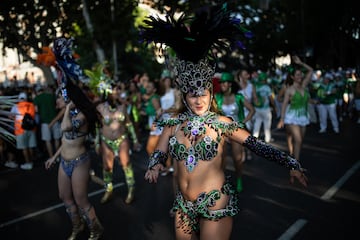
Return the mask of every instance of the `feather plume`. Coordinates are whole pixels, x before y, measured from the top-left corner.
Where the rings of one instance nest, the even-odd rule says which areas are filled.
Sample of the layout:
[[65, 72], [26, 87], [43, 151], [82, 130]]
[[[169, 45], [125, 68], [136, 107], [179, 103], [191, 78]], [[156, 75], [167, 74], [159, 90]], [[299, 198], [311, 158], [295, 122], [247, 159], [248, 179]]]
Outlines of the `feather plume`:
[[86, 69], [84, 70], [85, 76], [86, 74], [89, 78], [89, 86], [93, 93], [98, 96], [102, 96], [106, 97], [108, 94], [112, 92], [112, 85], [113, 81], [108, 75], [105, 70], [106, 64], [108, 63], [104, 62], [106, 63], [97, 63], [92, 70]]
[[12, 115], [11, 111], [11, 107], [17, 103], [18, 101], [18, 96], [0, 96], [0, 138], [8, 142], [13, 145], [15, 145], [16, 141], [14, 140], [16, 139], [14, 133], [14, 120], [9, 118]]
[[227, 3], [221, 5], [204, 7], [194, 13], [195, 15], [186, 16], [184, 13], [177, 19], [174, 18], [174, 14], [168, 14], [164, 20], [157, 16], [150, 16], [143, 22], [147, 25], [141, 28], [141, 39], [147, 43], [151, 42], [164, 44], [174, 50], [179, 59], [196, 63], [200, 60], [206, 58], [212, 59], [211, 50], [216, 49], [220, 51], [244, 46], [240, 40], [244, 37], [252, 37], [251, 32], [241, 26], [239, 19], [233, 18], [231, 12], [227, 8]]

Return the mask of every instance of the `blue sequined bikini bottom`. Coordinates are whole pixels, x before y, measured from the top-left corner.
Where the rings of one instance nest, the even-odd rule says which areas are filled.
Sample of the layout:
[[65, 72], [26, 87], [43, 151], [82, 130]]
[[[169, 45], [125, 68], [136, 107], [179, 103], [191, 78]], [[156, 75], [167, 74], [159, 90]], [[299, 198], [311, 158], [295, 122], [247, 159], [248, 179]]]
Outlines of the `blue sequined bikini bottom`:
[[63, 169], [67, 176], [71, 178], [73, 171], [78, 165], [87, 161], [91, 159], [90, 158], [88, 152], [84, 152], [84, 153], [80, 155], [74, 159], [70, 160], [64, 160], [60, 155], [62, 169]]

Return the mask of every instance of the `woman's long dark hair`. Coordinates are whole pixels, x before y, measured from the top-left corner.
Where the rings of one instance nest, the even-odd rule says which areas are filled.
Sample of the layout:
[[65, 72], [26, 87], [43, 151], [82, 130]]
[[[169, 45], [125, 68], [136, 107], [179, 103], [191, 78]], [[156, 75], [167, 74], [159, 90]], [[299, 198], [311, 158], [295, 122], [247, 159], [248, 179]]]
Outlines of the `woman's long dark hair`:
[[94, 135], [95, 135], [95, 130], [97, 126], [101, 126], [101, 120], [100, 115], [96, 108], [94, 103], [90, 101], [90, 100], [79, 86], [76, 85], [69, 80], [66, 85], [66, 87], [67, 93], [69, 97], [73, 102], [78, 109], [85, 115], [88, 125], [88, 132]]

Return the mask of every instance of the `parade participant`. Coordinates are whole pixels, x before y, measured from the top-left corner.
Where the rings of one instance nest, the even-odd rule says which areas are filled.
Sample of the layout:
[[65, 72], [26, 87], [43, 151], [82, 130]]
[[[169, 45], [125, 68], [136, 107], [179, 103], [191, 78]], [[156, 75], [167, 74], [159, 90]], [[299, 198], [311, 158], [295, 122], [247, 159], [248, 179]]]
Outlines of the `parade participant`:
[[22, 152], [25, 162], [26, 163], [21, 164], [20, 168], [24, 170], [32, 170], [34, 165], [33, 160], [35, 161], [34, 150], [37, 146], [36, 133], [37, 129], [35, 124], [29, 128], [23, 126], [23, 122], [24, 124], [26, 114], [30, 114], [32, 123], [36, 123], [33, 121], [35, 118], [35, 111], [36, 107], [35, 107], [34, 103], [29, 100], [27, 95], [24, 91], [19, 94], [19, 102], [14, 105], [11, 109], [11, 113], [14, 114], [9, 116], [14, 120], [14, 132], [16, 136], [16, 149]]
[[141, 125], [141, 113], [140, 115], [142, 101], [141, 96], [141, 94], [136, 82], [132, 80], [129, 85], [129, 102], [128, 113], [130, 117], [130, 119], [133, 123], [135, 130], [136, 135], [138, 139], [140, 139]]
[[[289, 88], [293, 83], [293, 78], [290, 76], [293, 76], [289, 73], [288, 73], [277, 95], [276, 94], [276, 99], [279, 104], [279, 110], [277, 110], [278, 115], [279, 113], [279, 118], [281, 118], [281, 110], [284, 98], [285, 93], [287, 88]], [[293, 146], [292, 135], [289, 129], [286, 128], [286, 138], [288, 150], [288, 153], [293, 156]]]
[[134, 200], [135, 185], [135, 181], [133, 169], [130, 160], [130, 156], [129, 151], [130, 149], [129, 134], [133, 141], [133, 148], [137, 151], [141, 148], [136, 135], [134, 127], [126, 111], [126, 106], [119, 103], [118, 98], [119, 96], [118, 89], [114, 84], [112, 87], [112, 80], [104, 73], [102, 64], [93, 71], [87, 70], [85, 72], [91, 79], [91, 86], [96, 87], [91, 89], [102, 98], [101, 102], [97, 105], [97, 109], [101, 116], [102, 120], [102, 126], [97, 130], [96, 145], [100, 146], [99, 150], [103, 163], [103, 180], [105, 184], [105, 192], [101, 200], [101, 203], [105, 203], [109, 201], [113, 193], [113, 173], [114, 161], [118, 159], [123, 169], [128, 189], [128, 191], [125, 203], [129, 204]]
[[[221, 109], [224, 114], [225, 115], [240, 123], [246, 124], [246, 122], [250, 121], [254, 114], [255, 114], [255, 110], [251, 103], [246, 100], [243, 94], [239, 93], [234, 93], [231, 88], [234, 81], [234, 77], [231, 73], [223, 72], [220, 79], [220, 92], [215, 94], [215, 98], [219, 109]], [[232, 153], [232, 159], [235, 167], [236, 175], [236, 189], [238, 192], [242, 192], [243, 186], [242, 181], [243, 163], [245, 160], [245, 154], [244, 147], [240, 144], [235, 141], [230, 142]], [[247, 115], [244, 114], [244, 109], [247, 109]], [[226, 151], [224, 151], [224, 156], [226, 156]], [[223, 162], [226, 164], [226, 161]]]
[[258, 138], [260, 135], [261, 130], [263, 130], [264, 138], [264, 142], [268, 143], [272, 141], [271, 128], [273, 113], [274, 110], [274, 115], [276, 115], [276, 110], [275, 105], [274, 94], [272, 89], [269, 83], [267, 82], [268, 76], [264, 71], [260, 73], [256, 73], [258, 74], [255, 90], [257, 97], [257, 102], [254, 102], [255, 113], [253, 119], [254, 117], [254, 122], [252, 132], [253, 135]]
[[[41, 140], [44, 141], [48, 155], [48, 157], [52, 157], [54, 150], [56, 151], [60, 145], [61, 134], [60, 129], [60, 123], [56, 121], [52, 122], [52, 120], [57, 116], [56, 101], [56, 97], [52, 87], [48, 86], [40, 87], [37, 92], [38, 92], [34, 99], [34, 103], [36, 106], [36, 111], [39, 116], [40, 124]], [[52, 125], [50, 125], [51, 121]]]
[[161, 108], [160, 97], [157, 93], [157, 89], [156, 84], [154, 81], [149, 80], [146, 86], [146, 94], [144, 97], [144, 105], [145, 109], [143, 114], [147, 117], [148, 121], [149, 136], [148, 137], [146, 145], [146, 151], [149, 155], [152, 153], [156, 146], [159, 139], [159, 137], [161, 133], [161, 128], [156, 127], [154, 123], [157, 118], [160, 117], [161, 113]]
[[[255, 79], [253, 79], [249, 69], [239, 69], [236, 75], [236, 78], [234, 79], [238, 86], [238, 91], [236, 92], [243, 94], [246, 100], [253, 105], [258, 102], [258, 99], [256, 94]], [[254, 117], [251, 118], [253, 119], [251, 119], [245, 123], [246, 127], [248, 131], [253, 131], [254, 123]], [[245, 150], [245, 160], [251, 160], [252, 158], [252, 154], [250, 150], [246, 149]], [[248, 113], [248, 109], [244, 108], [244, 114], [247, 115]]]
[[339, 122], [337, 114], [337, 110], [336, 97], [338, 89], [337, 88], [333, 81], [333, 77], [331, 73], [326, 73], [323, 78], [318, 88], [316, 93], [318, 102], [317, 103], [317, 108], [319, 119], [320, 128], [319, 133], [326, 133], [327, 129], [328, 122], [329, 118], [333, 128], [334, 133], [340, 133], [339, 126]]
[[89, 240], [95, 240], [101, 238], [103, 231], [103, 227], [100, 222], [93, 207], [88, 198], [88, 193], [89, 173], [91, 162], [90, 154], [85, 144], [87, 136], [95, 133], [95, 124], [101, 124], [95, 107], [77, 84], [82, 75], [82, 71], [74, 60], [71, 53], [72, 39], [60, 38], [54, 41], [54, 51], [56, 58], [56, 65], [60, 87], [61, 101], [59, 98], [58, 103], [60, 108], [65, 107], [64, 115], [61, 124], [62, 137], [61, 142], [61, 146], [57, 149], [56, 153], [45, 162], [45, 168], [50, 169], [52, 165], [60, 159], [58, 171], [58, 181], [59, 195], [63, 202], [73, 225], [72, 232], [68, 239], [71, 240], [76, 239], [80, 233], [84, 230], [85, 221], [90, 231]]
[[[165, 119], [169, 117], [168, 111], [174, 108], [178, 102], [178, 98], [179, 94], [176, 88], [174, 88], [173, 83], [173, 79], [169, 76], [164, 76], [164, 77], [160, 79], [160, 83], [159, 90], [160, 99], [161, 113], [160, 118]], [[166, 171], [162, 172], [160, 175], [165, 176], [170, 173], [174, 173], [174, 170], [171, 157], [170, 159], [169, 157], [166, 163]]]
[[313, 69], [308, 65], [302, 62], [298, 56], [293, 56], [292, 59], [294, 63], [307, 69], [307, 72], [304, 78], [301, 69], [294, 69], [292, 73], [289, 73], [293, 83], [286, 88], [283, 103], [282, 102], [281, 116], [277, 126], [279, 128], [286, 126], [286, 130], [288, 135], [288, 148], [290, 153], [293, 153], [293, 156], [298, 160], [300, 160], [300, 155], [302, 144], [306, 131], [306, 127], [310, 122], [308, 107], [310, 96], [308, 89], [308, 85], [311, 80]]
[[[222, 154], [224, 150], [225, 138], [242, 144], [259, 155], [282, 165], [289, 169], [291, 181], [295, 178], [302, 184], [306, 186], [306, 177], [299, 163], [293, 158], [281, 151], [253, 137], [240, 123], [220, 114], [216, 107], [211, 80], [216, 70], [207, 57], [209, 53], [216, 51], [216, 47], [225, 45], [224, 40], [235, 42], [243, 32], [236, 19], [231, 18], [231, 14], [224, 5], [203, 8], [192, 17], [183, 15], [175, 20], [173, 15], [168, 15], [165, 21], [156, 16], [146, 20], [146, 24], [142, 30], [142, 38], [148, 43], [152, 42], [165, 44], [176, 52], [177, 61], [173, 70], [176, 76], [178, 86], [181, 92], [182, 104], [170, 119], [158, 123], [164, 128], [155, 151], [150, 155], [148, 169], [145, 174], [145, 179], [151, 183], [157, 182], [160, 171], [164, 169], [164, 165], [169, 153], [173, 159], [178, 171], [177, 177], [178, 191], [173, 205], [175, 225], [176, 239], [229, 239], [232, 229], [233, 217], [239, 212], [237, 196], [234, 187], [224, 174]], [[249, 33], [245, 29], [245, 34]]]

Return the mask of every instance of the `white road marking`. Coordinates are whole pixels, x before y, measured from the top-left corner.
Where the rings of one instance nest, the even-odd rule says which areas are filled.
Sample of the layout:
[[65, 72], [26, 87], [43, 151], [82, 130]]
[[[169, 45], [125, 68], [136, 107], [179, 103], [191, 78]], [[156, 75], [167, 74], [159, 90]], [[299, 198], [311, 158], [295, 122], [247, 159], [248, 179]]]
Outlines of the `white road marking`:
[[[322, 200], [328, 200], [332, 198], [336, 193], [343, 185], [360, 167], [360, 161], [357, 161], [337, 182], [324, 193], [321, 197]], [[308, 221], [304, 219], [298, 219], [295, 223], [288, 228], [278, 239], [279, 240], [291, 240], [305, 225]]]
[[303, 219], [298, 219], [295, 223], [286, 230], [278, 239], [279, 240], [288, 240], [293, 238], [303, 227], [307, 222], [307, 220]]
[[[61, 207], [65, 206], [64, 205], [63, 203], [55, 205], [54, 205], [44, 209], [38, 211], [33, 213], [28, 214], [24, 216], [11, 220], [7, 222], [3, 223], [0, 224], [0, 228], [1, 228], [17, 223], [33, 217], [49, 212]], [[105, 189], [101, 189], [90, 193], [88, 195], [89, 197], [100, 194], [101, 193], [105, 191]], [[124, 185], [126, 184], [123, 182], [116, 184], [113, 187], [114, 189]]]
[[354, 164], [352, 168], [351, 168], [330, 188], [329, 188], [321, 198], [323, 200], [327, 200], [331, 199], [333, 195], [337, 192], [348, 179], [359, 169], [360, 165], [360, 161], [356, 161], [358, 162]]

